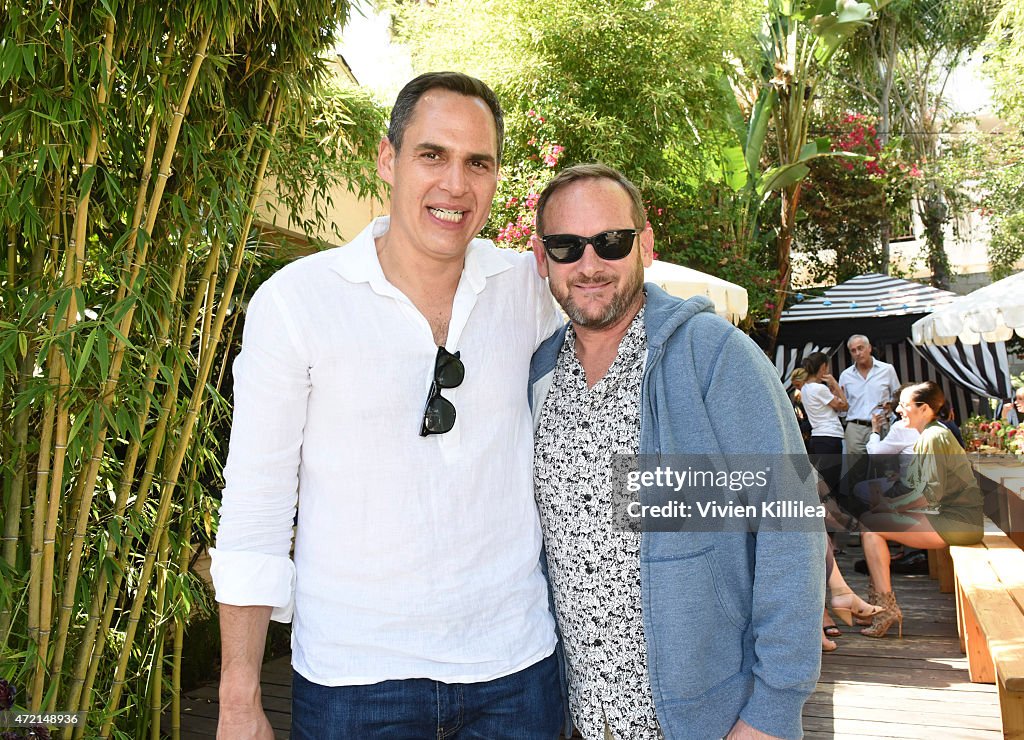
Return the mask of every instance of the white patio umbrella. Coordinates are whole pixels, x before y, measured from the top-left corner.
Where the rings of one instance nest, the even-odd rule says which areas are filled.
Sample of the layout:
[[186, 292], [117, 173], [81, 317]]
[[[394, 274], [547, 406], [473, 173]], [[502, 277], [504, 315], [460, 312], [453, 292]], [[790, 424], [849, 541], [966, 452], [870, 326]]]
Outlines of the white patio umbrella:
[[912, 325], [912, 338], [915, 344], [951, 345], [959, 340], [966, 345], [975, 345], [982, 341], [989, 342], [1001, 342], [1012, 338], [1014, 332], [1024, 338], [1024, 272], [1020, 272], [974, 291], [939, 308]]
[[656, 284], [670, 294], [684, 299], [699, 295], [708, 297], [715, 305], [716, 313], [735, 324], [746, 316], [748, 309], [748, 297], [746, 289], [723, 279], [686, 267], [661, 261], [655, 260], [649, 268], [645, 268], [645, 281]]

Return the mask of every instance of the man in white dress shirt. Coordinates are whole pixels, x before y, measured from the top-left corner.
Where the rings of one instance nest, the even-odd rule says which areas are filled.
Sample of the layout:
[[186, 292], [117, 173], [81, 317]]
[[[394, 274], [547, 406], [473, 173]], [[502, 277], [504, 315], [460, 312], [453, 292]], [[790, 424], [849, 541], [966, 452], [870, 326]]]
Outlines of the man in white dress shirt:
[[[855, 485], [868, 477], [867, 443], [872, 432], [872, 417], [882, 411], [882, 404], [889, 402], [899, 387], [899, 380], [893, 366], [873, 357], [871, 343], [865, 335], [853, 335], [848, 339], [847, 346], [854, 363], [840, 374], [838, 382], [845, 394], [849, 405], [846, 415], [845, 442], [846, 467], [847, 471], [843, 489], [849, 496]], [[881, 437], [885, 436], [887, 425], [883, 425], [880, 431]]]
[[234, 366], [235, 408], [220, 524], [212, 568], [221, 615], [223, 651], [218, 738], [272, 738], [261, 704], [259, 674], [269, 619], [292, 622], [293, 703], [292, 738], [556, 738], [562, 721], [553, 619], [539, 559], [541, 536], [532, 485], [532, 426], [525, 392], [531, 354], [562, 322], [529, 257], [475, 238], [488, 216], [496, 186], [503, 130], [501, 109], [492, 91], [479, 80], [456, 73], [430, 73], [411, 81], [398, 96], [377, 160], [378, 173], [391, 187], [391, 217], [376, 220], [349, 244], [293, 262], [264, 283], [248, 305], [242, 350]]

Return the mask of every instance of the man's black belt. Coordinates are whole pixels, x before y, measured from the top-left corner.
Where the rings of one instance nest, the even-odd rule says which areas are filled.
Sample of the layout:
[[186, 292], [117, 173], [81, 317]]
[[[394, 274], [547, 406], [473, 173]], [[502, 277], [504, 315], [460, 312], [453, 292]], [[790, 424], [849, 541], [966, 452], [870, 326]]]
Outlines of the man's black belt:
[[873, 422], [864, 420], [857, 419], [848, 419], [847, 422], [849, 423], [861, 425], [870, 427]]

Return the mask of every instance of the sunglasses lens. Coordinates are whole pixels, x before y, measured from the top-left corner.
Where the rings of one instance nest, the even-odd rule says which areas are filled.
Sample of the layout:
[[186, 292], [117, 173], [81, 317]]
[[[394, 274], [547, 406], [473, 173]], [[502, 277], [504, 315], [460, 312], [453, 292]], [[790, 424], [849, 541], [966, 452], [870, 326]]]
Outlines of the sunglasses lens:
[[598, 255], [604, 260], [616, 260], [621, 259], [628, 255], [631, 251], [636, 232], [632, 230], [616, 230], [612, 231], [606, 231], [594, 238], [593, 242]]
[[440, 395], [431, 397], [425, 409], [421, 431], [421, 437], [430, 434], [443, 434], [449, 432], [454, 427], [456, 416], [456, 410], [452, 403]]
[[449, 389], [457, 387], [463, 382], [465, 374], [464, 366], [459, 358], [458, 353], [452, 354], [444, 351], [443, 357], [440, 351], [436, 361], [435, 370], [435, 382], [442, 388]]
[[554, 261], [560, 263], [569, 263], [577, 261], [582, 257], [586, 242], [584, 238], [573, 235], [554, 235], [543, 239], [548, 256]]

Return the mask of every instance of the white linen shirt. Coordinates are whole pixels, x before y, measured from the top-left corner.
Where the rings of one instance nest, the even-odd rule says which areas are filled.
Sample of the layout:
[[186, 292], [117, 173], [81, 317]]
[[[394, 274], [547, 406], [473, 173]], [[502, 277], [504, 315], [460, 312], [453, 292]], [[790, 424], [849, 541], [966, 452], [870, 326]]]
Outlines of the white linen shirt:
[[906, 475], [914, 454], [914, 447], [921, 434], [913, 427], [908, 426], [907, 421], [901, 418], [891, 425], [887, 434], [883, 440], [877, 432], [872, 432], [866, 444], [866, 450], [869, 455], [898, 455], [899, 465], [899, 473], [901, 477]]
[[921, 434], [915, 428], [908, 426], [906, 419], [900, 419], [892, 424], [889, 431], [883, 440], [877, 432], [872, 432], [866, 445], [866, 452], [871, 455], [895, 455], [902, 454], [909, 455], [913, 454], [913, 448]]
[[838, 382], [845, 394], [849, 407], [845, 413], [848, 420], [870, 421], [873, 414], [879, 411], [881, 404], [888, 402], [892, 399], [900, 384], [895, 370], [891, 364], [873, 358], [873, 364], [866, 377], [862, 376], [855, 364], [848, 367], [841, 373]]
[[[479, 682], [515, 673], [554, 652], [554, 624], [539, 563], [541, 536], [533, 494], [532, 425], [526, 396], [532, 351], [562, 323], [545, 283], [537, 276], [531, 255], [498, 249], [485, 239], [471, 241], [453, 304], [446, 349], [460, 352], [466, 370], [463, 384], [441, 392], [458, 409], [455, 427], [445, 435], [418, 436], [438, 352], [428, 323], [411, 301], [385, 279], [373, 240], [387, 231], [389, 219], [377, 219], [348, 245], [311, 255], [286, 266], [261, 286], [248, 305], [242, 350], [234, 364], [235, 408], [219, 529], [211, 567], [218, 602], [235, 605], [271, 605], [275, 621], [292, 620], [293, 667], [307, 679], [322, 685], [353, 685], [416, 677], [453, 682]], [[293, 558], [289, 558], [296, 504], [298, 513]]]

